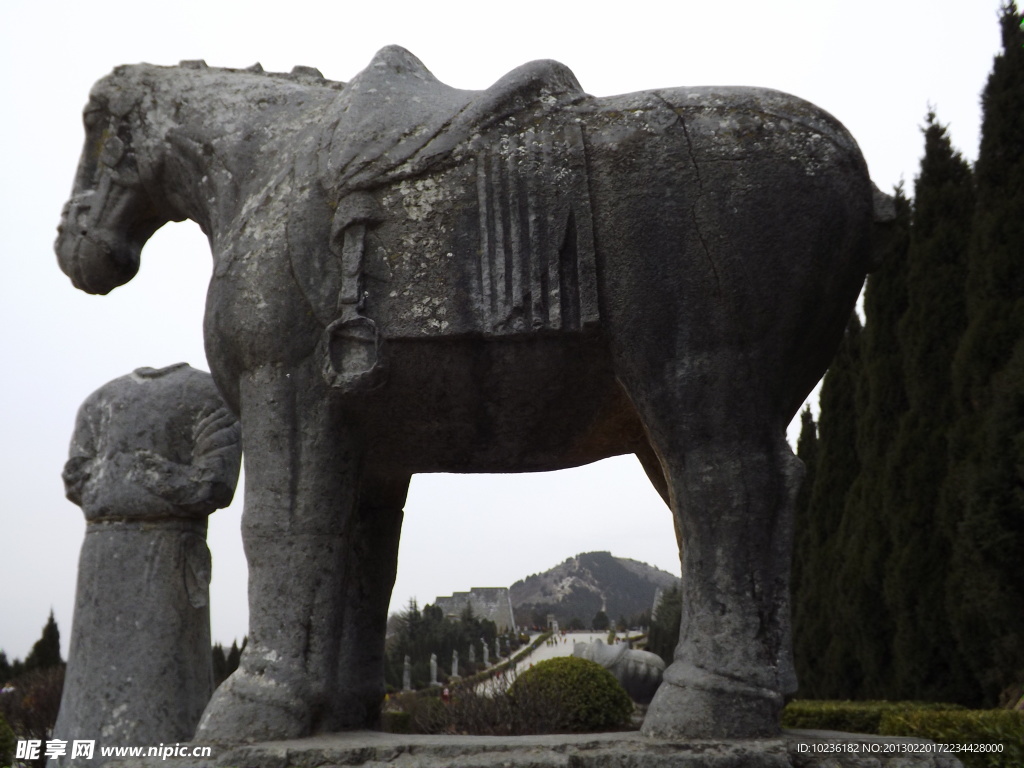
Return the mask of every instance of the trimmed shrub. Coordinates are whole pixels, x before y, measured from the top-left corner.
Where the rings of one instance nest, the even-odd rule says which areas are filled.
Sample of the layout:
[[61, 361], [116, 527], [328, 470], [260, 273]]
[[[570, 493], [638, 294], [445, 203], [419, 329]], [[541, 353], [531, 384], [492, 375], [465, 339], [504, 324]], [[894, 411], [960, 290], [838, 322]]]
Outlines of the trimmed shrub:
[[447, 719], [446, 708], [440, 700], [440, 688], [435, 688], [422, 692], [406, 692], [390, 698], [381, 718], [381, 728], [384, 732], [399, 733], [434, 733], [445, 732], [444, 724]]
[[590, 732], [620, 729], [628, 725], [633, 708], [631, 699], [612, 674], [595, 662], [575, 657], [560, 657], [544, 661], [520, 674], [509, 690], [509, 695], [520, 710], [533, 710], [539, 716], [535, 720], [546, 723], [546, 732]]
[[[881, 735], [908, 736], [930, 739], [938, 743], [954, 745], [963, 750], [953, 755], [960, 759], [966, 768], [1018, 768], [1024, 764], [1024, 712], [1008, 710], [974, 710], [942, 711], [910, 710], [886, 712], [882, 717], [879, 731]], [[990, 751], [994, 748], [1002, 751]]]
[[409, 712], [401, 711], [385, 711], [381, 713], [381, 730], [386, 733], [407, 734], [413, 733], [413, 720], [412, 716]]

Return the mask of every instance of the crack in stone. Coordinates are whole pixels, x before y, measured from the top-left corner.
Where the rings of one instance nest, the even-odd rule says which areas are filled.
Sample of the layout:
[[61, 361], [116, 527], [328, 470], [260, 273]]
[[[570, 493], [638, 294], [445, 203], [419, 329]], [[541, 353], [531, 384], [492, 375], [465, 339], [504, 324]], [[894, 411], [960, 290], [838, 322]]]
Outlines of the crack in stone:
[[701, 230], [697, 213], [697, 206], [704, 193], [703, 182], [699, 166], [694, 154], [692, 142], [686, 122], [681, 112], [657, 92], [651, 93], [675, 114], [683, 130], [687, 145], [687, 152], [696, 174], [698, 183], [698, 191], [691, 207], [691, 215], [696, 233], [700, 242], [713, 275], [716, 287], [715, 294], [721, 296], [721, 287], [718, 272], [708, 244]]
[[667, 101], [660, 96], [679, 119], [679, 123], [683, 128], [683, 134], [686, 138], [686, 154], [689, 155], [690, 161], [697, 176], [697, 194], [690, 208], [690, 215], [693, 219], [693, 228], [697, 234], [697, 238], [700, 242], [700, 246], [708, 259], [708, 263], [715, 278], [715, 293], [721, 296], [722, 288], [718, 274], [718, 269], [715, 265], [715, 260], [711, 254], [711, 250], [708, 246], [708, 242], [700, 229], [700, 222], [697, 217], [697, 204], [703, 196], [703, 180], [700, 176], [700, 168], [693, 153], [693, 142], [690, 138], [690, 132], [686, 125], [686, 121], [680, 113]]

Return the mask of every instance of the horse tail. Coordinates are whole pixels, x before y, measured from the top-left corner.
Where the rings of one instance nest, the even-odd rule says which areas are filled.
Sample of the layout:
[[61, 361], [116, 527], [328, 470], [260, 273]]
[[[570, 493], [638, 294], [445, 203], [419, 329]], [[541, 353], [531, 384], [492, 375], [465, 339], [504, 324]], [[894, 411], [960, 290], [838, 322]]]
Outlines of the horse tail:
[[893, 197], [883, 192], [872, 182], [873, 198], [873, 216], [872, 249], [871, 258], [868, 271], [874, 271], [882, 266], [883, 255], [886, 249], [885, 245], [894, 229], [893, 223], [896, 218], [896, 212], [895, 201]]

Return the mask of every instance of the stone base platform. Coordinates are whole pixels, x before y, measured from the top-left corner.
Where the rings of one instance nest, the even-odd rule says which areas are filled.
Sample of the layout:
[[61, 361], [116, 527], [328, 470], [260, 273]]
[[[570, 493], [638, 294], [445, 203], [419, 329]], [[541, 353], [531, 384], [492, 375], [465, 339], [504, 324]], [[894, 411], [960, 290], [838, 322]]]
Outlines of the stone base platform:
[[299, 740], [265, 743], [229, 748], [213, 748], [213, 757], [200, 759], [180, 757], [120, 758], [106, 763], [107, 768], [335, 768], [342, 766], [363, 766], [367, 768], [963, 768], [954, 756], [935, 754], [934, 743], [926, 740], [820, 731], [787, 730], [776, 739], [680, 742], [647, 738], [636, 732], [571, 735], [546, 735], [513, 737], [404, 735], [373, 732], [351, 732], [318, 736]]

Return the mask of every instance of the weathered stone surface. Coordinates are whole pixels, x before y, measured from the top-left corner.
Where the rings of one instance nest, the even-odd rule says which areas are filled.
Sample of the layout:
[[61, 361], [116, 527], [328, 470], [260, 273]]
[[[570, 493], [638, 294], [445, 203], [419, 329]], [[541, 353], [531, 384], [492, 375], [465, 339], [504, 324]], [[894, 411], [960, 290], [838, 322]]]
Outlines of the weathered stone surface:
[[345, 765], [372, 768], [620, 768], [963, 768], [953, 756], [936, 755], [934, 743], [926, 740], [816, 731], [787, 731], [777, 738], [727, 741], [699, 740], [685, 742], [645, 738], [636, 733], [620, 733], [508, 737], [416, 736], [363, 732], [347, 733], [217, 751], [211, 758], [115, 760], [111, 768], [158, 768], [315, 768]]
[[661, 683], [665, 667], [664, 661], [656, 654], [646, 651], [632, 649], [625, 643], [612, 646], [606, 645], [601, 639], [591, 643], [574, 643], [573, 656], [594, 661], [611, 672], [634, 701], [641, 704], [649, 704]]
[[191, 218], [210, 236], [214, 259], [205, 326], [209, 364], [218, 386], [243, 423], [247, 466], [243, 533], [249, 565], [250, 632], [239, 670], [217, 691], [199, 727], [201, 740], [264, 741], [375, 723], [382, 698], [382, 647], [408, 479], [415, 472], [526, 472], [569, 467], [623, 453], [636, 453], [673, 512], [683, 568], [681, 642], [646, 718], [645, 733], [666, 737], [760, 737], [776, 735], [783, 694], [796, 686], [790, 657], [789, 582], [793, 498], [803, 470], [785, 441], [785, 428], [835, 351], [869, 264], [875, 195], [856, 143], [834, 118], [792, 95], [752, 88], [676, 88], [599, 99], [588, 96], [565, 67], [552, 61], [526, 64], [483, 91], [462, 91], [440, 83], [408, 51], [387, 47], [348, 84], [329, 82], [308, 68], [286, 75], [203, 67], [121, 66], [94, 87], [86, 113], [87, 143], [56, 246], [60, 264], [82, 290], [104, 294], [136, 274], [142, 244], [164, 221]]
[[[212, 693], [208, 588], [211, 575], [211, 558], [205, 542], [208, 514], [230, 503], [239, 474], [241, 449], [239, 423], [226, 407], [208, 374], [182, 364], [162, 369], [141, 368], [98, 389], [81, 405], [64, 474], [67, 497], [81, 506], [88, 523], [80, 557], [76, 600], [65, 685], [54, 737], [61, 739], [95, 739], [98, 746], [170, 743], [190, 738]], [[74, 758], [74, 765], [102, 764], [98, 747], [92, 761]]]

